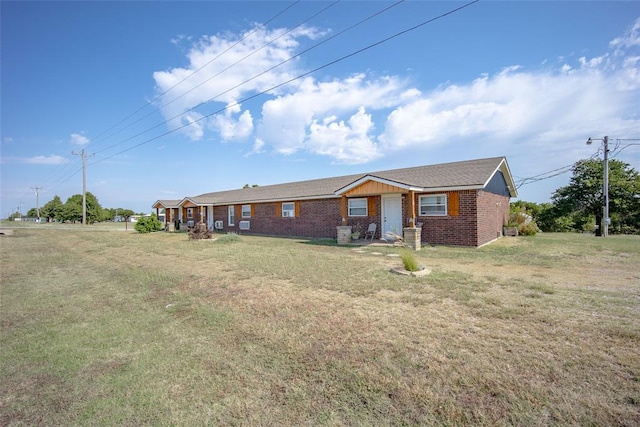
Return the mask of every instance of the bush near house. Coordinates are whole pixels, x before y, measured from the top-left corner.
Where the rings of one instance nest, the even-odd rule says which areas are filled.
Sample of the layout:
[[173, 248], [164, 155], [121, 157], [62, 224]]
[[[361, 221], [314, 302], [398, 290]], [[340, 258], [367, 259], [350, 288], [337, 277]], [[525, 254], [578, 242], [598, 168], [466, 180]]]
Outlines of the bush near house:
[[142, 217], [136, 222], [134, 227], [137, 232], [141, 233], [149, 233], [162, 230], [163, 226], [155, 215], [147, 216]]

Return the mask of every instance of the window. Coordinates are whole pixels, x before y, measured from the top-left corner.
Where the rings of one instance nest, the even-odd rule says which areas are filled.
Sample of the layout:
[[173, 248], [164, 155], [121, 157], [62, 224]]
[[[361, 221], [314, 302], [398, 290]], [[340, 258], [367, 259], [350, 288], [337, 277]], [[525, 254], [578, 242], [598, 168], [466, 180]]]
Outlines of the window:
[[351, 216], [368, 216], [368, 204], [366, 198], [361, 198], [357, 199], [348, 199], [348, 214], [351, 218]]
[[235, 222], [235, 206], [231, 205], [232, 206], [228, 206], [228, 225], [230, 226], [234, 226]]
[[431, 195], [427, 196], [419, 196], [419, 216], [443, 216], [447, 215], [447, 199], [446, 195]]
[[295, 215], [295, 203], [291, 202], [287, 203], [282, 203], [282, 217], [294, 217]]
[[189, 220], [193, 219], [193, 208], [187, 208], [187, 219]]
[[241, 217], [244, 218], [251, 218], [251, 205], [242, 205]]

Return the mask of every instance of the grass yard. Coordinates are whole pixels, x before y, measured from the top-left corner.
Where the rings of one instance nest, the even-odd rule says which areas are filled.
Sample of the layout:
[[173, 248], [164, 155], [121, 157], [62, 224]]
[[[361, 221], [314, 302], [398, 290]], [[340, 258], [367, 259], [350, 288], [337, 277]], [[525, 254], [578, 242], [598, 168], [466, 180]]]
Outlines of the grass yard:
[[576, 234], [545, 234], [530, 238], [506, 238], [481, 248], [424, 247], [416, 256], [419, 263], [433, 270], [430, 276], [412, 277], [391, 274], [388, 269], [401, 264], [398, 247], [339, 247], [321, 242], [248, 236], [221, 236], [215, 241], [189, 241], [185, 234], [155, 233], [146, 235], [97, 227], [58, 229], [38, 226], [21, 228], [1, 237], [0, 426], [269, 425], [397, 425], [640, 426], [640, 237], [615, 235], [606, 239]]

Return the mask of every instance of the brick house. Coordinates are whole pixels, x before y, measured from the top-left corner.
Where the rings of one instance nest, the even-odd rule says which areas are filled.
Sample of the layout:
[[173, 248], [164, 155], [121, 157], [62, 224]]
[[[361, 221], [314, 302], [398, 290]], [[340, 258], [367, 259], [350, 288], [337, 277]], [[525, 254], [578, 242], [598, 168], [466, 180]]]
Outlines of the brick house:
[[418, 239], [424, 243], [479, 247], [500, 237], [509, 213], [509, 199], [518, 195], [505, 157], [481, 159], [407, 168], [208, 193], [179, 200], [159, 200], [152, 206], [159, 212], [164, 208], [166, 225], [180, 224], [190, 226], [202, 221], [210, 228], [223, 231], [275, 236], [337, 238], [337, 226], [350, 226], [353, 231], [365, 231], [370, 223], [377, 224], [376, 238], [385, 237], [389, 231], [402, 236], [404, 230], [418, 228]]

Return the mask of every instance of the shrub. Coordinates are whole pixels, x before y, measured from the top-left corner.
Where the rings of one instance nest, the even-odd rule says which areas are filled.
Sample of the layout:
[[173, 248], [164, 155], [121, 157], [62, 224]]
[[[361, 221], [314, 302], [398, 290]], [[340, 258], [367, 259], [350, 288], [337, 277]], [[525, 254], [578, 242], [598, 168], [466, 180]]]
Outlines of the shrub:
[[538, 227], [530, 214], [522, 207], [512, 207], [510, 212], [509, 219], [506, 226], [511, 227], [516, 227], [519, 235], [532, 236], [538, 233]]
[[205, 239], [209, 239], [212, 237], [213, 233], [208, 229], [206, 224], [200, 221], [196, 226], [191, 228], [188, 233], [190, 239], [195, 240]]
[[158, 219], [154, 214], [150, 216], [145, 216], [138, 219], [134, 226], [135, 230], [141, 233], [148, 233], [157, 231], [161, 231], [163, 229], [162, 225]]
[[420, 267], [412, 251], [406, 250], [401, 253], [401, 257], [405, 270], [414, 272], [420, 270]]

